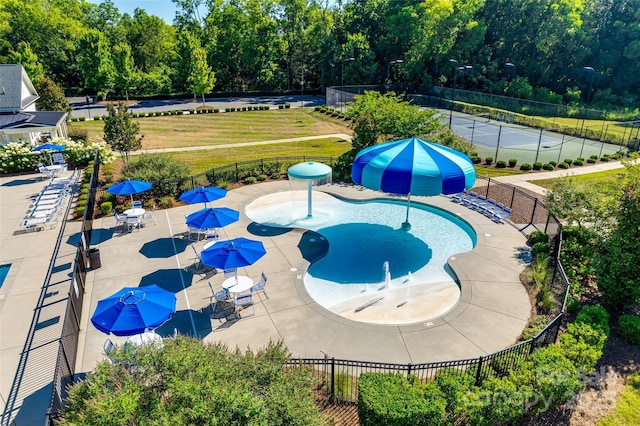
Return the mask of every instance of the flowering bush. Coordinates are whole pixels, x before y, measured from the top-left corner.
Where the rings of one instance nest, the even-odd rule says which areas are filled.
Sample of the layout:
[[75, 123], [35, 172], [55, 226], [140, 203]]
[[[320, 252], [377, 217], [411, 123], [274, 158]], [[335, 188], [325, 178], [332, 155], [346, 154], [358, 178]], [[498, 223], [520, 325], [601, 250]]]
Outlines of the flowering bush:
[[[45, 151], [31, 152], [33, 146], [29, 143], [25, 141], [13, 142], [4, 145], [0, 145], [0, 173], [15, 173], [36, 170], [39, 163], [46, 163], [50, 162], [50, 151]], [[62, 152], [66, 162], [78, 166], [83, 166], [93, 159], [96, 151], [98, 151], [101, 163], [106, 164], [113, 162], [116, 157], [114, 153], [106, 143], [102, 141], [89, 143], [62, 138], [51, 140], [51, 143], [66, 146], [66, 150]]]

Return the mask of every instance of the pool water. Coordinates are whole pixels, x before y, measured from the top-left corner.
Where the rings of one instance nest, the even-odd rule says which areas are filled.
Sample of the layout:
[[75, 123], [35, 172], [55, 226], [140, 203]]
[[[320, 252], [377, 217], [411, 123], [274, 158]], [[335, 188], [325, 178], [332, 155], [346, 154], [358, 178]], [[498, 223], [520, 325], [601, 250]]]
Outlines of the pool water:
[[[319, 233], [318, 239], [327, 239], [329, 248], [326, 255], [310, 265], [303, 278], [306, 290], [315, 301], [326, 308], [340, 314], [357, 309], [381, 296], [390, 299], [389, 291], [401, 292], [399, 303], [415, 294], [424, 293], [416, 287], [432, 286], [435, 291], [439, 289], [448, 293], [446, 307], [439, 307], [435, 310], [439, 316], [456, 304], [459, 297], [459, 289], [447, 268], [447, 260], [451, 255], [471, 251], [476, 243], [476, 235], [471, 226], [454, 215], [434, 207], [412, 203], [409, 218], [411, 230], [401, 229], [406, 215], [406, 199], [357, 202], [339, 199], [324, 193], [314, 192], [312, 217], [307, 217], [307, 200], [305, 191], [293, 191], [289, 194], [279, 193], [259, 198], [247, 206], [246, 214], [255, 222], [271, 226], [308, 229]], [[385, 262], [388, 262], [389, 277], [385, 273]]]
[[2, 288], [2, 286], [8, 274], [11, 264], [2, 264], [4, 265], [0, 265], [0, 288]]

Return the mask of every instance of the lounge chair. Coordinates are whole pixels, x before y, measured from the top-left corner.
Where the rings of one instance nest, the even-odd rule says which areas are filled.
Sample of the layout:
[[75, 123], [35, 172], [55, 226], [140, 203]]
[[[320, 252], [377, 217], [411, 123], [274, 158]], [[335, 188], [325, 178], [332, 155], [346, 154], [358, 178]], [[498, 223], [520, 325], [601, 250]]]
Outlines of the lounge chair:
[[259, 282], [254, 285], [249, 289], [252, 294], [260, 292], [264, 293], [264, 294], [267, 299], [269, 298], [265, 290], [267, 281], [267, 276], [265, 272], [263, 271], [261, 275], [261, 278]]
[[52, 159], [55, 164], [62, 166], [67, 167], [67, 164], [64, 158], [63, 154], [59, 153], [53, 153], [52, 155]]
[[114, 343], [109, 339], [107, 338], [104, 343], [103, 346], [103, 350], [105, 355], [111, 362], [115, 364], [115, 360], [112, 354], [113, 350], [114, 351], [115, 347]]
[[467, 194], [464, 192], [458, 192], [458, 193], [450, 195], [450, 200], [457, 203], [461, 203]]
[[483, 206], [486, 202], [486, 196], [482, 195], [478, 195], [475, 200], [472, 201], [470, 207], [476, 210], [481, 211]]
[[472, 191], [468, 193], [466, 197], [462, 199], [462, 204], [468, 206], [468, 207], [472, 207], [472, 204], [476, 201], [478, 196], [476, 192], [474, 192]]
[[503, 221], [509, 218], [511, 211], [511, 209], [507, 207], [506, 207], [499, 213], [499, 217], [500, 221]]
[[493, 211], [496, 205], [496, 200], [491, 198], [487, 200], [485, 204], [480, 207], [481, 210], [484, 214], [488, 216], [492, 216]]

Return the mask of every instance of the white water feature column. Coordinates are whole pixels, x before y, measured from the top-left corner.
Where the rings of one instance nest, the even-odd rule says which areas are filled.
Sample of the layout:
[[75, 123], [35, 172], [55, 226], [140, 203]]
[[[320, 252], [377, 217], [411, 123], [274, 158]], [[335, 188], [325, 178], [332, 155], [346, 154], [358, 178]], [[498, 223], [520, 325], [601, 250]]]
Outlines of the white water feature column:
[[299, 163], [289, 168], [288, 173], [289, 179], [302, 179], [307, 180], [308, 196], [308, 213], [307, 217], [312, 217], [312, 188], [314, 179], [315, 180], [331, 178], [332, 170], [330, 166], [321, 163], [313, 162], [305, 162], [303, 163]]

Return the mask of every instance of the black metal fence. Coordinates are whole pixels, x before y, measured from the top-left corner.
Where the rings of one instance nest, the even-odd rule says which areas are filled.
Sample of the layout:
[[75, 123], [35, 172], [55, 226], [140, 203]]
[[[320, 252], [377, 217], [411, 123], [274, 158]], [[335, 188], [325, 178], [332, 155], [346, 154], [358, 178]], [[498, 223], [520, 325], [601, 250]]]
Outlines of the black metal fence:
[[83, 217], [80, 233], [81, 237], [76, 251], [72, 268], [72, 278], [68, 296], [61, 336], [59, 342], [59, 346], [54, 375], [52, 382], [52, 392], [49, 407], [47, 411], [47, 419], [48, 423], [59, 416], [64, 408], [68, 387], [75, 381], [75, 369], [78, 350], [78, 344], [86, 280], [87, 251], [91, 240], [94, 211], [96, 199], [99, 168], [99, 157], [96, 153], [94, 165], [90, 181], [90, 188]]
[[471, 190], [500, 202], [512, 209], [509, 219], [522, 233], [529, 234], [535, 230], [547, 233], [553, 242], [551, 270], [553, 270], [552, 289], [558, 301], [550, 310], [538, 312], [548, 320], [547, 326], [534, 337], [494, 353], [476, 358], [418, 364], [399, 364], [338, 359], [330, 357], [320, 358], [303, 358], [290, 360], [289, 365], [294, 366], [298, 365], [311, 367], [316, 377], [330, 397], [339, 402], [357, 402], [359, 375], [364, 372], [391, 372], [406, 375], [412, 374], [423, 380], [434, 379], [439, 370], [450, 368], [457, 369], [473, 376], [476, 385], [480, 385], [484, 379], [491, 377], [502, 377], [506, 375], [538, 348], [543, 347], [556, 342], [565, 313], [569, 284], [559, 259], [562, 236], [562, 227], [558, 220], [550, 214], [545, 205], [537, 198], [513, 186], [498, 182], [489, 178], [478, 178], [475, 185]]

